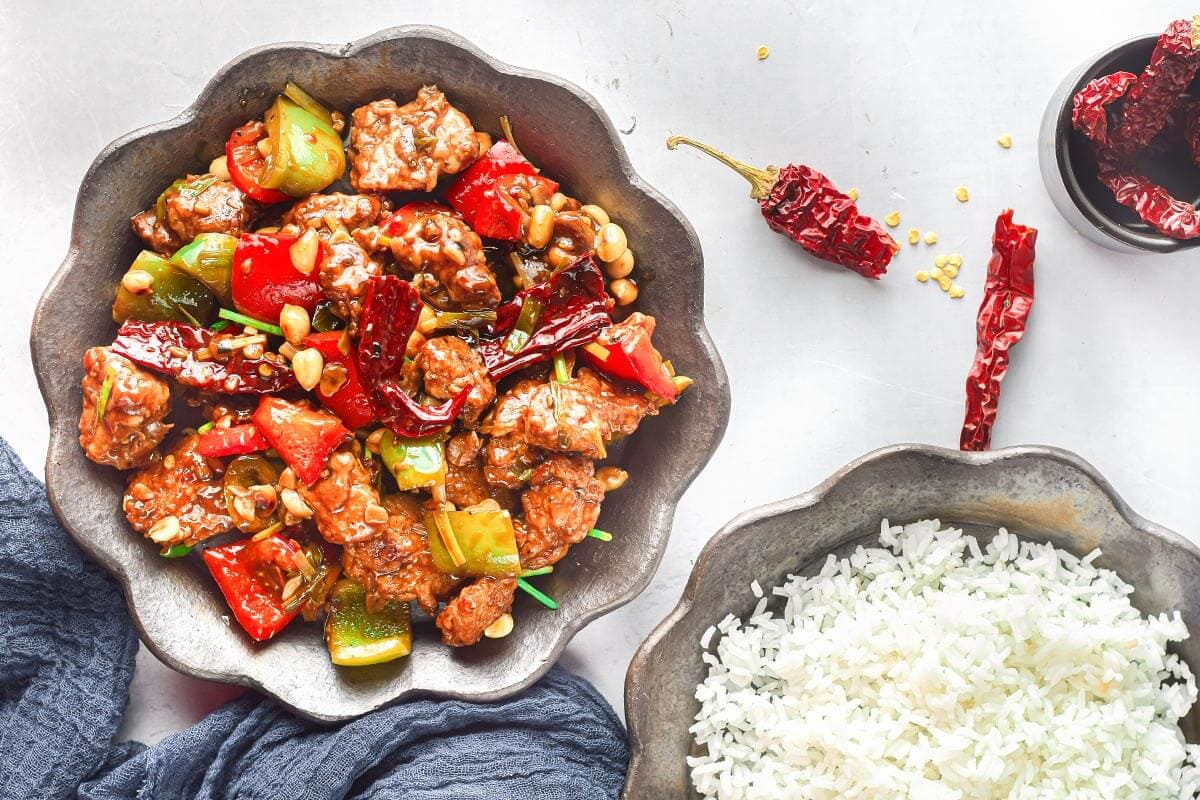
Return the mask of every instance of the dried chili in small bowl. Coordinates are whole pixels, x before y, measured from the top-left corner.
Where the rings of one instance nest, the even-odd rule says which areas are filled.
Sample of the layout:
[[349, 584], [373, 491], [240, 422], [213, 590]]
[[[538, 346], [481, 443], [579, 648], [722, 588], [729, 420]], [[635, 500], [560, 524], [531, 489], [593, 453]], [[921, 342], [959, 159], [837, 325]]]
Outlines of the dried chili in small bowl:
[[1040, 152], [1041, 168], [1045, 184], [1058, 209], [1079, 232], [1099, 244], [1126, 252], [1172, 252], [1200, 244], [1200, 215], [1194, 205], [1200, 197], [1200, 167], [1194, 158], [1189, 131], [1195, 119], [1193, 96], [1200, 97], [1200, 82], [1194, 78], [1200, 63], [1200, 50], [1193, 41], [1200, 25], [1192, 20], [1177, 20], [1163, 34], [1136, 38], [1103, 52], [1068, 77], [1054, 94], [1043, 119]]

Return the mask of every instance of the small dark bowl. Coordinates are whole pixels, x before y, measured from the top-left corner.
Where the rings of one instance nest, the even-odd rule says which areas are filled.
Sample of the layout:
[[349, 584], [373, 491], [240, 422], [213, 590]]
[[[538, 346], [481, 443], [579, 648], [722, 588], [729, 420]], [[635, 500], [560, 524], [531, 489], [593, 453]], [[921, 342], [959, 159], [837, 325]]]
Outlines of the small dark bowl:
[[[649, 583], [666, 547], [676, 505], [683, 491], [714, 452], [727, 423], [731, 398], [724, 370], [703, 324], [703, 258], [694, 231], [674, 206], [635, 174], [610, 120], [591, 96], [561, 79], [496, 62], [456, 35], [437, 28], [403, 26], [345, 45], [275, 44], [243, 54], [216, 74], [193, 105], [174, 119], [123, 136], [98, 155], [79, 189], [68, 254], [43, 295], [34, 318], [30, 349], [52, 428], [45, 473], [49, 497], [59, 518], [83, 549], [121, 581], [142, 640], [167, 665], [197, 677], [254, 687], [311, 718], [330, 721], [352, 717], [415, 693], [475, 700], [496, 700], [526, 687], [548, 670], [572, 636], [591, 620], [631, 600]], [[129, 216], [150, 205], [172, 178], [210, 162], [235, 126], [262, 113], [289, 78], [343, 111], [379, 97], [411, 98], [423, 83], [434, 82], [483, 129], [495, 130], [501, 113], [512, 117], [523, 151], [574, 194], [607, 207], [630, 235], [643, 285], [638, 308], [659, 318], [655, 341], [695, 383], [675, 407], [650, 420], [611, 453], [633, 476], [605, 507], [599, 524], [615, 536], [613, 543], [582, 542], [538, 585], [560, 602], [553, 613], [519, 592], [512, 635], [459, 651], [444, 647], [429, 620], [417, 621], [411, 657], [375, 667], [339, 668], [330, 663], [318, 625], [295, 624], [270, 643], [256, 647], [229, 619], [227, 606], [195, 553], [175, 563], [161, 558], [152, 544], [130, 530], [121, 510], [124, 475], [86, 460], [77, 442], [82, 353], [92, 345], [111, 343], [115, 331], [110, 312], [115, 285], [140, 247], [128, 226]]]
[[[1158, 37], [1154, 34], [1131, 39], [1088, 60], [1066, 78], [1052, 96], [1044, 115], [1039, 137], [1039, 161], [1046, 188], [1059, 211], [1076, 230], [1094, 242], [1126, 253], [1169, 253], [1200, 245], [1200, 238], [1180, 240], [1158, 233], [1134, 212], [1117, 202], [1109, 189], [1098, 181], [1098, 168], [1091, 143], [1071, 126], [1072, 98], [1091, 80], [1120, 70], [1139, 74], [1148, 63]], [[1177, 198], [1200, 203], [1200, 170], [1194, 164], [1181, 140], [1175, 145], [1140, 159], [1138, 165], [1148, 177], [1165, 187]]]
[[[1020, 537], [1049, 542], [1081, 557], [1099, 546], [1103, 555], [1096, 563], [1115, 572], [1136, 589], [1130, 600], [1145, 615], [1178, 610], [1193, 635], [1174, 649], [1195, 673], [1200, 665], [1200, 549], [1190, 541], [1135, 514], [1093, 467], [1074, 454], [1051, 447], [1025, 446], [986, 452], [962, 452], [925, 445], [895, 445], [861, 457], [809, 492], [743, 513], [717, 532], [700, 552], [678, 605], [645, 640], [633, 658], [626, 677], [625, 706], [632, 754], [623, 800], [696, 799], [685, 760], [695, 746], [689, 728], [700, 708], [694, 692], [707, 674], [700, 643], [704, 631], [732, 613], [745, 619], [758, 602], [748, 586], [756, 579], [767, 594], [790, 574], [815, 575], [830, 553], [845, 558], [859, 545], [877, 545], [881, 518], [900, 525], [934, 517], [986, 542], [1001, 525]], [[1200, 742], [1200, 709], [1197, 705], [1180, 723], [1188, 742]]]

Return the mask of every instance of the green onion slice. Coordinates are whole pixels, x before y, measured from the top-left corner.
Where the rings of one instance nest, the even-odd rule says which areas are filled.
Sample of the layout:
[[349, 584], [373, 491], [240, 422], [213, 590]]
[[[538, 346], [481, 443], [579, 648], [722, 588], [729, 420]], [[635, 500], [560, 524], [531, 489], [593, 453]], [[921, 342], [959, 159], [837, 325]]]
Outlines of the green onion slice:
[[529, 570], [522, 572], [519, 577], [524, 578], [534, 577], [552, 573], [554, 569], [553, 566], [546, 566], [537, 569]]
[[204, 433], [210, 430], [214, 427], [214, 422], [210, 421], [200, 425], [197, 429], [197, 433]]
[[250, 317], [229, 309], [221, 308], [218, 312], [219, 317], [228, 321], [248, 326], [272, 335], [279, 336], [283, 335], [281, 328], [279, 326]]
[[570, 369], [567, 364], [566, 358], [562, 353], [554, 354], [553, 360], [555, 377], [559, 384], [565, 384], [570, 382], [571, 378]]
[[543, 303], [540, 299], [530, 296], [524, 299], [520, 312], [512, 330], [504, 342], [504, 350], [510, 354], [516, 354], [525, 346], [536, 327], [543, 310]]
[[517, 582], [518, 587], [551, 610], [556, 610], [559, 606], [554, 600], [537, 589], [529, 583], [524, 578], [518, 577]]
[[101, 385], [98, 396], [96, 407], [96, 422], [98, 423], [102, 420], [106, 413], [116, 375], [112, 367], [108, 367], [106, 371], [105, 377]]
[[587, 536], [606, 542], [610, 542], [613, 538], [610, 533], [594, 528], [589, 530]]
[[177, 558], [185, 556], [192, 551], [194, 545], [186, 544], [176, 544], [159, 554], [165, 558]]

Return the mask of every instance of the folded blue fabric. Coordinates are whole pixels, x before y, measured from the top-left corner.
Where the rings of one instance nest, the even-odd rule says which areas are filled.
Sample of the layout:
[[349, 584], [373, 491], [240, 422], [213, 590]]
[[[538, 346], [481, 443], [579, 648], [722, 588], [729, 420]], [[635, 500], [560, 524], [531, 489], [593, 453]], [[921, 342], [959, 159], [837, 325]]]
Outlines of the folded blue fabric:
[[616, 798], [629, 760], [624, 731], [613, 710], [589, 683], [557, 667], [520, 696], [489, 704], [423, 699], [397, 704], [339, 726], [322, 726], [293, 716], [273, 701], [251, 694], [227, 704], [196, 725], [148, 748], [135, 743], [112, 743], [126, 705], [137, 642], [118, 588], [73, 545], [50, 511], [43, 488], [0, 439], [0, 798], [7, 800], [78, 798], [85, 800], [332, 800], [336, 798], [430, 800]]

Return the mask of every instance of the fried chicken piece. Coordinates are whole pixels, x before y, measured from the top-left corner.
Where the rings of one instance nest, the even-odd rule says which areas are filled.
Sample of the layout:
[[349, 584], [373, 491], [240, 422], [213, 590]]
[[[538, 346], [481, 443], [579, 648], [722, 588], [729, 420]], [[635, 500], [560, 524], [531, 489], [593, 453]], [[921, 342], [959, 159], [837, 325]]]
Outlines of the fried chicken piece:
[[358, 191], [434, 191], [439, 175], [459, 173], [478, 156], [479, 148], [471, 122], [463, 113], [451, 105], [437, 86], [423, 86], [412, 102], [399, 107], [392, 99], [374, 101], [353, 110], [349, 149], [351, 167], [350, 182]]
[[460, 419], [465, 426], [473, 428], [496, 397], [495, 387], [481, 358], [467, 342], [457, 336], [447, 335], [427, 340], [415, 359], [415, 368], [422, 373], [425, 392], [435, 398], [443, 400], [452, 399], [469, 386], [471, 387], [461, 414]]
[[565, 556], [570, 546], [582, 540], [597, 521], [604, 494], [601, 484], [594, 476], [594, 465], [589, 459], [577, 456], [552, 455], [533, 469], [529, 487], [520, 498], [524, 511], [523, 522], [515, 527], [521, 563], [523, 569], [535, 569], [553, 564]]
[[[146, 465], [172, 426], [163, 422], [170, 409], [170, 386], [168, 382], [134, 364], [124, 357], [114, 353], [107, 347], [92, 347], [84, 353], [83, 363], [85, 374], [82, 383], [82, 411], [79, 422], [79, 442], [90, 460], [122, 470]], [[97, 409], [106, 379], [110, 385], [102, 419], [97, 419]]]
[[[429, 273], [445, 291], [449, 301], [464, 309], [493, 308], [499, 304], [501, 296], [495, 276], [487, 262], [480, 237], [452, 210], [435, 204], [420, 204], [402, 208], [390, 218], [387, 245], [393, 257], [402, 268], [414, 273]], [[358, 241], [371, 240], [368, 236], [359, 236]]]
[[322, 238], [327, 238], [336, 230], [343, 228], [348, 232], [376, 224], [387, 209], [386, 200], [374, 194], [348, 194], [347, 193], [312, 194], [298, 201], [287, 211], [282, 220], [281, 233], [298, 234], [307, 229], [315, 229]]
[[217, 460], [210, 461], [199, 454], [197, 448], [200, 438], [197, 433], [182, 438], [163, 458], [131, 477], [124, 496], [123, 507], [131, 528], [165, 547], [175, 544], [194, 543], [231, 530], [234, 526], [226, 506]]
[[442, 642], [453, 647], [469, 646], [478, 642], [487, 628], [504, 614], [510, 611], [517, 586], [515, 578], [481, 577], [462, 589], [456, 597], [449, 602], [436, 619], [436, 625], [442, 632]]
[[337, 545], [374, 538], [386, 529], [390, 515], [381, 503], [372, 471], [350, 451], [342, 450], [331, 455], [327, 469], [311, 487], [298, 482], [296, 489], [312, 511], [318, 530], [325, 539]]
[[439, 601], [449, 596], [462, 583], [461, 579], [443, 573], [434, 566], [428, 544], [427, 534], [420, 520], [420, 509], [414, 497], [390, 494], [381, 501], [390, 516], [382, 533], [376, 538], [345, 544], [341, 561], [346, 575], [358, 581], [367, 589], [368, 599], [376, 603], [416, 601], [425, 612], [432, 615], [437, 613]]

